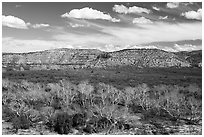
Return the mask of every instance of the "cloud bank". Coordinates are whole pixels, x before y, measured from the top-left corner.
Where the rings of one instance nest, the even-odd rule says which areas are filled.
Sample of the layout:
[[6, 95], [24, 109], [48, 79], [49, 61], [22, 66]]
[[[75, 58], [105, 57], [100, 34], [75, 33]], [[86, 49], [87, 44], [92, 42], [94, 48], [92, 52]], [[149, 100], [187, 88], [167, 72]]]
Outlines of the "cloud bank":
[[187, 18], [187, 19], [191, 19], [202, 20], [202, 9], [198, 9], [196, 13], [196, 11], [189, 11], [181, 14], [181, 16], [183, 16]]
[[49, 27], [51, 25], [47, 24], [35, 24], [31, 26], [34, 28], [42, 28]]
[[22, 29], [28, 29], [27, 25], [24, 20], [21, 19], [17, 17], [9, 15], [10, 16], [6, 16], [2, 15], [2, 25], [5, 26], [13, 28]]
[[112, 17], [108, 14], [106, 14], [100, 11], [87, 7], [80, 9], [74, 9], [69, 12], [70, 13], [66, 13], [60, 16], [63, 18], [67, 18], [66, 17], [70, 18], [83, 19], [97, 19], [106, 20], [114, 22], [120, 22], [120, 19], [117, 19]]
[[123, 5], [114, 5], [113, 10], [114, 11], [118, 13], [128, 14], [129, 13], [144, 13], [149, 14], [151, 11], [148, 9], [135, 6], [131, 7], [129, 7], [129, 8]]
[[179, 2], [170, 2], [169, 3], [168, 2], [166, 6], [168, 7], [166, 8], [175, 8], [179, 7]]
[[152, 8], [157, 11], [160, 11], [160, 9], [154, 6]]
[[160, 17], [158, 18], [163, 20], [168, 19], [168, 16], [162, 17], [163, 16], [158, 16]]
[[25, 21], [17, 17], [9, 15], [8, 16], [2, 15], [2, 25], [5, 26], [12, 28], [21, 29], [29, 29], [29, 27], [31, 27], [36, 29], [37, 28], [43, 28], [51, 26], [48, 24], [32, 24], [29, 22], [26, 23]]
[[198, 46], [199, 45], [185, 44], [183, 45], [175, 44], [174, 47], [176, 51], [187, 51], [198, 50], [202, 49], [202, 45]]
[[4, 37], [6, 38], [2, 38], [2, 46], [3, 44], [2, 51], [5, 52], [17, 53], [28, 52], [32, 52], [45, 50], [57, 48], [73, 48], [73, 47], [65, 42], [56, 41], [56, 40], [51, 41], [45, 40], [40, 40], [36, 39], [32, 40], [27, 40], [17, 39], [10, 37]]
[[134, 24], [149, 24], [154, 23], [152, 21], [144, 17], [139, 17], [141, 18], [134, 18], [132, 22]]

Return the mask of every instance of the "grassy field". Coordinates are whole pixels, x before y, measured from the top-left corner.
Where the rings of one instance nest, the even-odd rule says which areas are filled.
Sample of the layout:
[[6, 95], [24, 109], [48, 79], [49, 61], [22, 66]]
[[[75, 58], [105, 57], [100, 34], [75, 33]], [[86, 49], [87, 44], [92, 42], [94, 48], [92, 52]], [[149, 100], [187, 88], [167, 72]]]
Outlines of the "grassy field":
[[169, 69], [161, 68], [139, 68], [125, 67], [127, 68], [91, 69], [84, 69], [60, 71], [62, 70], [38, 71], [8, 72], [3, 73], [2, 88], [2, 108], [3, 128], [3, 134], [92, 134], [131, 134], [135, 135], [172, 134], [190, 134], [202, 134], [202, 70], [198, 68], [167, 68]]

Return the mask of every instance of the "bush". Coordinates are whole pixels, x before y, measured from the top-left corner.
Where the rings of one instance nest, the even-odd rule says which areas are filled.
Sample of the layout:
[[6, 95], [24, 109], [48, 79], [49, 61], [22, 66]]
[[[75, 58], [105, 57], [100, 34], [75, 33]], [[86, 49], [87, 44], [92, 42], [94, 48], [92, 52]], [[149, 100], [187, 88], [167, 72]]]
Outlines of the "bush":
[[26, 115], [22, 114], [18, 116], [15, 116], [12, 120], [12, 122], [14, 129], [18, 130], [19, 129], [28, 129], [31, 125], [31, 123], [29, 119]]
[[11, 122], [12, 120], [16, 115], [16, 113], [10, 109], [8, 105], [2, 105], [2, 119], [8, 122]]
[[108, 53], [104, 53], [99, 55], [98, 54], [97, 59], [103, 58], [101, 59], [107, 59], [111, 57], [112, 56]]
[[75, 128], [79, 129], [83, 127], [84, 125], [85, 127], [86, 118], [86, 114], [75, 114], [76, 115], [73, 115], [72, 121], [73, 121], [72, 123], [72, 127]]
[[33, 124], [40, 122], [47, 125], [50, 129], [55, 131], [60, 134], [69, 134], [72, 130], [74, 128], [87, 133], [94, 133], [106, 131], [115, 131], [112, 129], [128, 129], [138, 122], [137, 113], [140, 113], [141, 115], [145, 120], [153, 118], [156, 116], [162, 118], [162, 117], [169, 120], [187, 120], [195, 123], [202, 118], [202, 104], [200, 99], [202, 96], [202, 90], [195, 84], [185, 87], [174, 85], [159, 85], [150, 87], [146, 84], [140, 84], [135, 87], [127, 87], [120, 90], [111, 85], [100, 83], [94, 86], [91, 85], [88, 81], [84, 81], [77, 85], [73, 84], [68, 81], [62, 80], [58, 83], [53, 84], [50, 83], [43, 87], [43, 85], [30, 83], [26, 81], [22, 81], [21, 84], [7, 80], [3, 82], [4, 91], [2, 94], [2, 100], [3, 104], [2, 109], [3, 119], [7, 121], [12, 121], [16, 129], [24, 128], [24, 129], [28, 128]]
[[101, 117], [97, 122], [97, 124], [96, 128], [97, 132], [102, 132], [100, 131], [108, 130], [110, 127], [112, 123], [112, 121], [105, 117]]
[[72, 126], [72, 116], [71, 116], [66, 112], [59, 112], [61, 113], [57, 113], [53, 120], [53, 125], [54, 131], [55, 131], [60, 134], [66, 134], [70, 133]]

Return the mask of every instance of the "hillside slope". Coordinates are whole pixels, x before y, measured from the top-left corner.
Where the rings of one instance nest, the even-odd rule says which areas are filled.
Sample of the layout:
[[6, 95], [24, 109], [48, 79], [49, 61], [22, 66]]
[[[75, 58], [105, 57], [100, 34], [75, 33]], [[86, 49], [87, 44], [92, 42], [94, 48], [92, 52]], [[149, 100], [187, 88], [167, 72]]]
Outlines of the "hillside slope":
[[[68, 49], [62, 48], [64, 49], [56, 49], [30, 53], [3, 53], [2, 62], [4, 70], [5, 69], [23, 70], [28, 69], [34, 70], [45, 69], [55, 69], [78, 68], [103, 68], [108, 67], [125, 66], [129, 66], [133, 65], [137, 67], [190, 67], [192, 62], [194, 62], [194, 58], [198, 57], [200, 61], [201, 60], [200, 56], [201, 52], [198, 52], [199, 56], [196, 54], [192, 54], [195, 52], [189, 53], [182, 52], [180, 53], [174, 53], [161, 50], [157, 49], [128, 49], [112, 52], [104, 52], [99, 50], [93, 49]], [[187, 55], [191, 54], [191, 56]]]
[[183, 58], [187, 60], [191, 65], [192, 66], [197, 66], [195, 67], [202, 65], [202, 50], [195, 50], [197, 51], [193, 51], [189, 52], [183, 51], [175, 53], [177, 55], [181, 58]]
[[134, 65], [138, 67], [171, 67], [175, 66], [182, 67], [187, 67], [190, 65], [189, 62], [182, 58], [181, 58], [173, 53], [172, 53], [157, 49], [126, 49], [124, 50], [108, 53], [110, 58], [106, 59], [102, 59], [97, 61], [95, 65], [95, 67], [112, 66], [117, 66]]

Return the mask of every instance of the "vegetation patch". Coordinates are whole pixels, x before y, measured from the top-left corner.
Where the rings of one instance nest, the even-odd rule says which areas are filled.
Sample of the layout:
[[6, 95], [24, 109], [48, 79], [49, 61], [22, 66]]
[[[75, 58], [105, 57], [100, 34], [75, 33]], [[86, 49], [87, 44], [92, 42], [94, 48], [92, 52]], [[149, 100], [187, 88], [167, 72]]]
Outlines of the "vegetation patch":
[[[160, 84], [152, 86], [144, 83], [122, 88], [118, 88], [112, 85], [106, 84], [101, 82], [93, 84], [86, 80], [76, 84], [64, 79], [56, 83], [33, 83], [25, 80], [19, 81], [11, 81], [7, 79], [3, 79], [2, 84], [2, 108], [3, 120], [7, 122], [11, 122], [17, 133], [22, 130], [40, 127], [59, 134], [115, 134], [123, 132], [127, 132], [133, 134], [180, 134], [178, 130], [174, 130], [175, 127], [190, 125], [199, 127], [202, 120], [202, 92], [200, 87], [196, 83], [183, 86], [179, 85], [172, 85]], [[201, 134], [201, 132], [195, 129], [189, 129], [193, 133]]]

